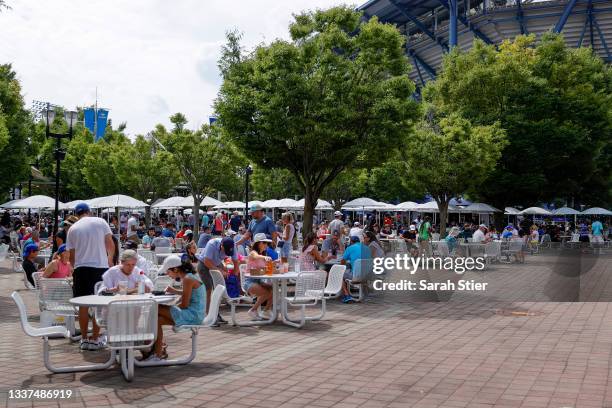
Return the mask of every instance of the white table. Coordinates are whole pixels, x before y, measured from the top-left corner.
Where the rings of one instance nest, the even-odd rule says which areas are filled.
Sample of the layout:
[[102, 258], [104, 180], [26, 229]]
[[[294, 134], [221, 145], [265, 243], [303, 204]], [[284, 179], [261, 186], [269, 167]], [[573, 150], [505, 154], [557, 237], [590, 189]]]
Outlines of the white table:
[[164, 304], [169, 305], [174, 303], [181, 297], [177, 295], [167, 295], [157, 296], [150, 294], [138, 295], [116, 295], [112, 296], [92, 295], [77, 297], [70, 299], [70, 303], [82, 307], [107, 307], [111, 301], [126, 300], [144, 300], [153, 299], [159, 304]]
[[[274, 323], [277, 319], [279, 311], [279, 304], [284, 298], [286, 294], [287, 282], [291, 279], [296, 279], [299, 273], [292, 271], [286, 273], [280, 274], [266, 275], [254, 276], [247, 274], [244, 275], [245, 278], [249, 278], [261, 280], [265, 280], [266, 279], [270, 281], [272, 285], [272, 311], [269, 319], [266, 320], [239, 322], [235, 320], [235, 315], [232, 315], [232, 324], [239, 326], [245, 326], [266, 325]], [[289, 320], [285, 313], [283, 313], [283, 323], [287, 324]]]

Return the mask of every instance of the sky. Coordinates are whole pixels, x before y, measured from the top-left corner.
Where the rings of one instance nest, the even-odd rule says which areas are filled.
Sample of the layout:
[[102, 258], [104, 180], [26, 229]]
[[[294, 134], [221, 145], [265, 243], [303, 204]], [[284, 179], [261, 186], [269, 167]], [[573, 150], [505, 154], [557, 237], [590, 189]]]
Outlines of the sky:
[[21, 83], [26, 106], [30, 107], [33, 100], [48, 102], [72, 109], [78, 106], [89, 106], [95, 102], [97, 89], [99, 107], [108, 108], [114, 125], [127, 122], [126, 133], [131, 137], [151, 131], [158, 122], [168, 126], [170, 114], [181, 112], [189, 118], [188, 128], [199, 128], [213, 113], [212, 106], [221, 82], [218, 72], [217, 62], [226, 31], [235, 28], [243, 33], [243, 44], [248, 50], [263, 42], [268, 43], [278, 38], [288, 39], [288, 27], [293, 13], [344, 4], [342, 0], [145, 0], [44, 0], [6, 0], [11, 9], [0, 11], [0, 63], [11, 63]]

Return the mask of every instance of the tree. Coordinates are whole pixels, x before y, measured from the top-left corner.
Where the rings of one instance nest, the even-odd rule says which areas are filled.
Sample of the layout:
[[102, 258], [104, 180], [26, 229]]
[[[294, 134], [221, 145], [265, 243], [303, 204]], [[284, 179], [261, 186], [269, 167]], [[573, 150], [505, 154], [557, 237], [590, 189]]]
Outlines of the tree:
[[320, 10], [297, 15], [290, 27], [291, 41], [276, 40], [269, 45], [261, 45], [248, 55], [237, 55], [237, 38], [229, 38], [219, 65], [226, 68], [222, 73], [224, 80], [215, 104], [221, 128], [245, 155], [259, 167], [287, 169], [292, 173], [302, 189], [305, 199], [303, 232], [311, 231], [314, 206], [326, 187], [347, 168], [357, 167], [368, 161], [382, 161], [389, 146], [401, 145], [410, 133], [418, 113], [418, 106], [410, 96], [414, 91], [414, 85], [407, 77], [409, 66], [403, 47], [405, 39], [393, 26], [379, 23], [375, 17], [366, 22], [362, 21], [361, 14], [348, 7], [337, 7], [324, 11]]
[[[168, 192], [180, 181], [180, 174], [174, 162], [171, 154], [165, 151], [157, 149], [153, 141], [146, 140], [143, 136], [139, 135], [133, 143], [114, 152], [112, 158], [113, 168], [119, 182], [138, 199], [145, 202], [149, 199], [153, 202], [161, 197], [167, 196]], [[150, 222], [150, 207], [146, 207], [146, 216], [147, 226]]]
[[25, 108], [21, 92], [21, 86], [10, 64], [0, 65], [0, 167], [2, 171], [2, 177], [0, 177], [0, 196], [4, 197], [7, 191], [19, 182], [27, 179], [29, 167], [27, 153], [31, 142], [30, 137], [34, 132], [34, 127], [32, 119], [29, 113]]
[[286, 169], [268, 169], [255, 167], [251, 178], [253, 193], [253, 198], [259, 200], [275, 199], [292, 198], [296, 195], [301, 195], [301, 190], [300, 186], [291, 172]]
[[498, 125], [486, 126], [474, 126], [467, 120], [454, 113], [446, 117], [436, 118], [432, 108], [426, 119], [422, 121], [405, 154], [405, 163], [407, 174], [407, 184], [425, 191], [433, 197], [438, 205], [440, 216], [440, 236], [445, 237], [448, 207], [450, 199], [472, 189], [478, 188], [495, 167], [505, 143], [505, 133]]
[[[192, 131], [175, 125], [174, 130], [169, 133], [159, 124], [154, 136], [160, 140], [164, 147], [172, 155], [173, 163], [179, 170], [183, 181], [189, 188], [194, 199], [193, 213], [195, 220], [199, 220], [199, 213], [200, 203], [206, 195], [210, 195], [214, 192], [238, 184], [237, 167], [231, 148], [219, 133], [218, 128], [214, 126], [203, 125], [200, 130]], [[196, 222], [194, 226], [194, 233], [197, 237], [200, 223]]]
[[485, 182], [486, 188], [480, 189], [478, 196], [499, 208], [517, 203], [531, 205], [561, 197], [568, 201], [573, 197], [579, 201], [606, 204], [610, 202], [610, 178], [612, 162], [611, 129], [612, 76], [610, 68], [588, 48], [568, 49], [560, 35], [544, 34], [536, 47], [534, 36], [518, 36], [514, 42], [505, 41], [498, 50], [477, 40], [471, 50], [465, 53], [454, 51], [445, 56], [442, 73], [423, 92], [425, 100], [433, 103], [444, 112], [457, 112], [476, 125], [490, 125], [498, 121], [506, 131], [509, 142], [503, 151], [501, 161]]

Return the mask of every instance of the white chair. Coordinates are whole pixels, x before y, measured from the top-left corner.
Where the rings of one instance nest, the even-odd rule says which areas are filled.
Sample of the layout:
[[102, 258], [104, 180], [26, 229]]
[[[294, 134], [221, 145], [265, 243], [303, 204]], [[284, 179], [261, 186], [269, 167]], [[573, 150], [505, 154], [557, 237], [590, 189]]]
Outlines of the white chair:
[[109, 303], [107, 310], [107, 346], [112, 350], [119, 351], [121, 362], [122, 373], [127, 381], [131, 381], [134, 376], [134, 350], [148, 348], [154, 343], [157, 333], [157, 324], [158, 312], [157, 301], [150, 299], [144, 300], [116, 300]]
[[432, 233], [432, 240], [435, 241], [439, 241], [440, 239], [440, 233]]
[[20, 317], [21, 327], [26, 334], [31, 337], [43, 337], [43, 351], [44, 365], [50, 372], [57, 373], [62, 373], [101, 370], [109, 368], [115, 362], [115, 353], [111, 352], [109, 360], [104, 363], [81, 366], [61, 367], [56, 367], [51, 364], [49, 353], [49, 337], [53, 337], [62, 336], [66, 338], [70, 338], [70, 333], [64, 326], [56, 326], [41, 328], [36, 328], [30, 325], [27, 316], [27, 310], [21, 297], [16, 291], [11, 295], [18, 308]]
[[506, 259], [505, 263], [510, 263], [510, 257], [514, 255], [515, 261], [518, 261], [518, 254], [523, 251], [523, 241], [520, 239], [514, 239], [509, 242], [509, 246], [508, 250], [502, 255], [505, 255]]
[[[368, 286], [368, 281], [370, 280], [372, 271], [372, 259], [359, 259], [355, 265], [351, 265], [353, 278], [346, 280], [349, 291], [352, 297], [357, 297], [356, 301], [362, 301], [365, 297]], [[353, 291], [355, 290], [359, 291], [355, 294]]]
[[9, 246], [5, 244], [0, 244], [0, 262], [1, 262], [5, 259], [8, 254], [9, 250]]
[[[285, 323], [298, 328], [303, 327], [306, 321], [319, 320], [324, 317], [326, 310], [326, 300], [324, 296], [325, 290], [326, 271], [314, 271], [300, 272], [297, 277], [296, 282], [295, 291], [293, 296], [285, 296], [282, 300], [282, 306], [283, 318]], [[306, 317], [306, 306], [316, 306], [319, 301], [321, 302], [321, 312], [318, 316]], [[296, 307], [300, 307], [300, 319], [297, 321], [291, 319], [288, 315], [288, 306]]]
[[75, 319], [78, 314], [78, 308], [69, 302], [74, 297], [71, 283], [68, 279], [46, 278], [40, 278], [38, 285], [38, 292], [41, 311], [49, 311], [59, 316], [64, 316], [66, 327], [70, 332], [73, 340], [77, 340], [79, 336], [76, 336], [75, 323]]
[[196, 356], [197, 352], [197, 338], [200, 328], [209, 328], [215, 324], [219, 311], [219, 307], [225, 291], [225, 287], [218, 285], [220, 286], [216, 286], [212, 294], [208, 312], [205, 317], [201, 325], [190, 325], [176, 326], [172, 329], [177, 333], [191, 331], [192, 347], [191, 353], [189, 356], [177, 359], [168, 360], [164, 360], [156, 362], [148, 361], [135, 361], [135, 365], [138, 367], [159, 366], [182, 365], [190, 363]]
[[42, 272], [35, 272], [32, 274], [32, 278], [34, 282], [34, 289], [38, 290], [40, 286], [40, 281], [43, 277], [44, 273]]
[[437, 243], [437, 252], [439, 256], [444, 258], [452, 256], [451, 255], [449, 250], [448, 243], [445, 241], [441, 241]]
[[580, 234], [578, 233], [572, 233], [571, 236], [571, 240], [566, 242], [567, 245], [571, 247], [580, 246], [580, 240], [579, 242]]
[[400, 253], [405, 254], [403, 253], [408, 253], [408, 248], [405, 240], [403, 239], [399, 240], [397, 240], [395, 241], [397, 246], [397, 252]]
[[497, 241], [493, 241], [486, 244], [484, 249], [484, 253], [485, 263], [488, 264], [499, 261], [501, 257], [501, 242]]
[[152, 264], [156, 264], [156, 259], [155, 254], [153, 251], [149, 250], [138, 250], [138, 254], [142, 256], [149, 262]]
[[324, 298], [327, 299], [337, 298], [340, 294], [342, 289], [342, 282], [344, 274], [346, 270], [346, 265], [337, 264], [332, 266], [328, 274], [327, 279], [327, 284], [324, 290]]

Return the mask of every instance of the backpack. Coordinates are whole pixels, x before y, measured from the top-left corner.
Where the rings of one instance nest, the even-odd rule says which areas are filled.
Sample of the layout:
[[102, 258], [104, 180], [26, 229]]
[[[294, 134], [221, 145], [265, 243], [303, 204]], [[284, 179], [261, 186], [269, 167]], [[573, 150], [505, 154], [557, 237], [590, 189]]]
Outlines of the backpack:
[[226, 289], [227, 293], [230, 298], [236, 298], [240, 296], [240, 285], [239, 280], [237, 276], [232, 274], [233, 275], [229, 275], [226, 279]]

